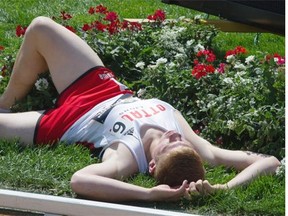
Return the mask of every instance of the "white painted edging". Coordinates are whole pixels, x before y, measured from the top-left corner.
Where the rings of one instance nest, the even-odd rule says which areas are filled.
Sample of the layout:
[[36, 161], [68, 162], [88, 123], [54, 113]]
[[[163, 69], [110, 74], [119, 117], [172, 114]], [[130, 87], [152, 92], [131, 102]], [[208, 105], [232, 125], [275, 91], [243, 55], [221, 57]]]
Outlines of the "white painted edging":
[[93, 201], [71, 198], [61, 197], [49, 195], [36, 194], [32, 193], [23, 192], [8, 190], [0, 190], [0, 207], [13, 209], [34, 211], [52, 214], [75, 216], [83, 216], [81, 215], [90, 216], [106, 216], [104, 215], [111, 216], [133, 216], [153, 216], [192, 216], [191, 214], [162, 210], [124, 205], [103, 202]]

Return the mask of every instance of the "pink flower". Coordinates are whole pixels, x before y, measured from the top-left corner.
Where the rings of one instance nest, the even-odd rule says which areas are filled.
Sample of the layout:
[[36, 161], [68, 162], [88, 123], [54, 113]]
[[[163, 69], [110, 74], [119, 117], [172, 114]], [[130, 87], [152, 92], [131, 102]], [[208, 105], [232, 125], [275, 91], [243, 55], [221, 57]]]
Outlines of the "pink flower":
[[276, 52], [273, 56], [274, 60], [276, 63], [276, 64], [281, 65], [285, 64], [285, 58], [280, 55], [277, 53]]
[[217, 69], [218, 73], [224, 73], [225, 72], [225, 68], [226, 64], [224, 63], [220, 63], [218, 68]]

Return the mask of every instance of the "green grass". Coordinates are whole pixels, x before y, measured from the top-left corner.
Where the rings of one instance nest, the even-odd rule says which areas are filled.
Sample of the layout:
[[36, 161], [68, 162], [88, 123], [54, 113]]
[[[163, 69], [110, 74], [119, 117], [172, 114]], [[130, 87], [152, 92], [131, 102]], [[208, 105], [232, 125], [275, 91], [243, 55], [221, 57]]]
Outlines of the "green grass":
[[[69, 146], [59, 145], [53, 148], [46, 147], [36, 148], [21, 148], [14, 142], [0, 141], [0, 187], [3, 188], [72, 197], [76, 196], [71, 191], [69, 184], [70, 177], [77, 170], [90, 164], [98, 161], [91, 158], [87, 150], [79, 146]], [[199, 13], [192, 10], [170, 5], [163, 4], [158, 0], [110, 0], [104, 1], [86, 0], [78, 1], [70, 0], [56, 1], [44, 0], [40, 1], [30, 0], [11, 0], [9, 1], [0, 1], [0, 45], [5, 47], [6, 52], [16, 52], [19, 47], [21, 40], [15, 36], [15, 27], [19, 24], [27, 26], [34, 17], [41, 15], [52, 17], [60, 15], [60, 11], [65, 11], [73, 15], [73, 22], [77, 27], [77, 23], [82, 23], [92, 18], [86, 13], [90, 6], [95, 6], [102, 3], [111, 10], [116, 12], [123, 18], [146, 18], [148, 14], [152, 14], [155, 10], [160, 8], [166, 11], [168, 18], [176, 18], [180, 16], [192, 17]], [[187, 212], [196, 214], [217, 215], [285, 215], [285, 179], [272, 176], [266, 176], [260, 178], [248, 186], [210, 196], [201, 196], [195, 197], [190, 201], [182, 200], [178, 202], [168, 204], [164, 202], [154, 203], [128, 203], [133, 205]], [[259, 44], [254, 44], [255, 33], [226, 33], [220, 32], [213, 42], [213, 47], [217, 52], [222, 53], [239, 45], [246, 47], [251, 54], [260, 51], [285, 55], [285, 37], [269, 34], [261, 34]], [[222, 183], [236, 175], [233, 171], [226, 171], [222, 168], [213, 169], [207, 168], [207, 178], [212, 182]], [[131, 183], [148, 187], [154, 186], [155, 182], [147, 175], [139, 175], [134, 178], [127, 180]]]

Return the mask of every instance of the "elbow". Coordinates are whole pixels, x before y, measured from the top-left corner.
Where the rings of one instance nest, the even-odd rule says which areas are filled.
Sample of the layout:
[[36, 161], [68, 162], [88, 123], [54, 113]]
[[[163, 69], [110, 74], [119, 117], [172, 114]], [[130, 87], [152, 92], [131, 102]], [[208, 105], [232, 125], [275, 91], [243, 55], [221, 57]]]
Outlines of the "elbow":
[[77, 195], [80, 187], [79, 175], [76, 174], [78, 173], [74, 173], [71, 178], [70, 182], [70, 186], [73, 192], [75, 192]]
[[70, 182], [70, 186], [73, 192], [77, 194], [78, 195], [84, 195], [83, 192], [85, 187], [83, 175], [78, 171], [79, 172], [74, 173], [71, 178]]

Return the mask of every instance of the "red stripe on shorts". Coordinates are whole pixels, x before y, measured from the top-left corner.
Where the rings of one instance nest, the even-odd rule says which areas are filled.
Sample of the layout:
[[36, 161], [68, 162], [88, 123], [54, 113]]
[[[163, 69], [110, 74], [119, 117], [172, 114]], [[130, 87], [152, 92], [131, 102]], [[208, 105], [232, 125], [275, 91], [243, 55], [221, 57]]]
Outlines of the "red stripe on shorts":
[[58, 141], [66, 131], [68, 129], [82, 116], [96, 105], [104, 101], [120, 94], [132, 94], [132, 91], [120, 89], [120, 86], [111, 78], [115, 78], [115, 77], [112, 71], [103, 67], [96, 67], [89, 70], [74, 82], [60, 94], [54, 108], [46, 110], [43, 115], [39, 119], [35, 130], [34, 139], [34, 144], [53, 144]]

